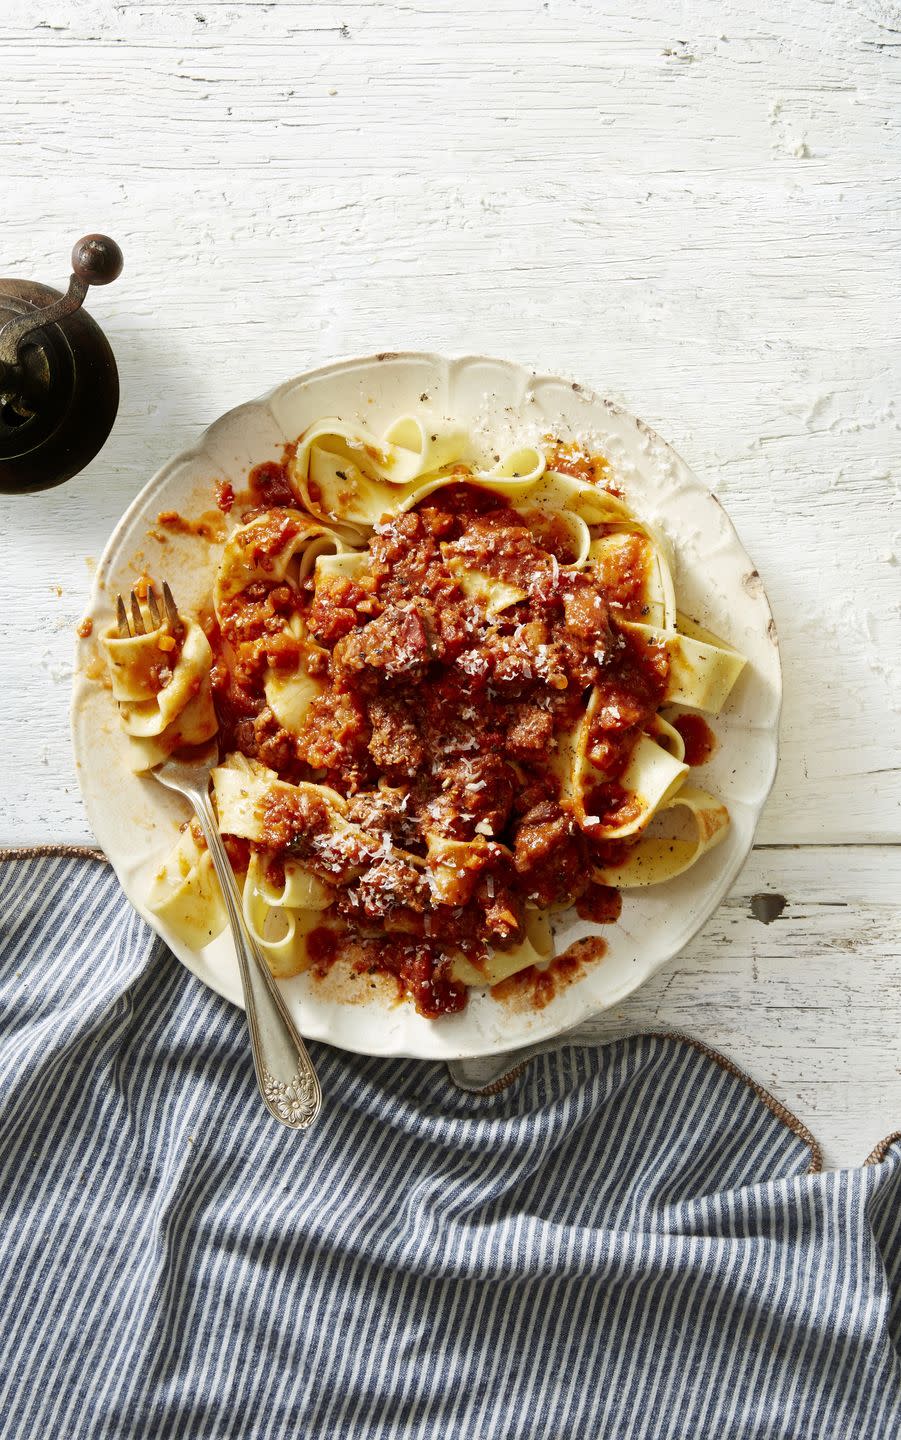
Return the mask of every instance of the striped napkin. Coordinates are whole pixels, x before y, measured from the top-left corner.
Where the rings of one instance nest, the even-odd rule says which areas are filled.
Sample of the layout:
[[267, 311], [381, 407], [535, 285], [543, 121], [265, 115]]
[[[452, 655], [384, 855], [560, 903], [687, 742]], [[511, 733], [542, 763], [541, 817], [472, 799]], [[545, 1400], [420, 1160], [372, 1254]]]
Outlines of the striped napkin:
[[322, 1440], [559, 1440], [574, 1437], [790, 1440], [901, 1435], [901, 1145], [887, 1140], [862, 1168], [822, 1174], [810, 1138], [740, 1075], [684, 1039], [656, 1035], [540, 1052], [496, 1095], [466, 1095], [439, 1065], [356, 1057], [314, 1045], [327, 1104], [310, 1135], [288, 1132], [267, 1117], [256, 1095], [243, 1017], [184, 971], [125, 901], [109, 868], [90, 858], [41, 856], [0, 862], [0, 1435], [5, 1440], [219, 1437]]

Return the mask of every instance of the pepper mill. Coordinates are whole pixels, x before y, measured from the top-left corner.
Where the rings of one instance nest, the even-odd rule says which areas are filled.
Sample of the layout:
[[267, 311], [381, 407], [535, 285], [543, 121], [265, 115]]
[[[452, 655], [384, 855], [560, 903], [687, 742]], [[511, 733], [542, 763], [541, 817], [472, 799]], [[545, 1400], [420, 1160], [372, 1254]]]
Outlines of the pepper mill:
[[120, 275], [124, 261], [119, 246], [107, 236], [93, 233], [78, 240], [71, 254], [72, 273], [65, 296], [53, 288], [33, 281], [0, 280], [0, 491], [10, 493], [37, 491], [63, 483], [83, 469], [104, 445], [115, 419], [119, 400], [118, 372], [112, 350], [101, 329], [82, 307], [90, 285], [108, 285]]

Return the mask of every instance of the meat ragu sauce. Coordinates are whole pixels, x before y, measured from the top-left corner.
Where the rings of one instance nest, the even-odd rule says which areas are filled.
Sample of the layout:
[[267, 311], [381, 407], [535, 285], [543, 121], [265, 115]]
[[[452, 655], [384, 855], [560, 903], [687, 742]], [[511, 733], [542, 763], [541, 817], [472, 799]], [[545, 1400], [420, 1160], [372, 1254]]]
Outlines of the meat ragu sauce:
[[705, 764], [716, 747], [716, 736], [702, 716], [691, 713], [679, 716], [673, 723], [683, 740], [685, 747], [684, 762], [690, 766], [695, 767]]
[[[638, 642], [618, 627], [617, 587], [561, 568], [573, 559], [566, 525], [536, 514], [522, 516], [497, 495], [467, 484], [461, 469], [461, 481], [425, 499], [416, 510], [377, 524], [368, 542], [369, 565], [362, 577], [333, 579], [301, 589], [264, 580], [243, 592], [211, 636], [217, 657], [212, 680], [223, 748], [257, 758], [291, 783], [310, 780], [331, 785], [350, 801], [349, 817], [380, 844], [358, 846], [353, 854], [313, 806], [274, 806], [265, 817], [264, 846], [276, 857], [295, 856], [336, 891], [335, 911], [362, 944], [360, 968], [388, 972], [426, 1017], [463, 1009], [467, 988], [449, 978], [448, 950], [463, 951], [477, 966], [490, 950], [509, 948], [523, 939], [526, 902], [561, 908], [585, 898], [585, 908], [612, 915], [615, 907], [590, 884], [591, 861], [628, 847], [595, 846], [563, 803], [550, 763], [559, 735], [581, 715], [593, 686], [601, 693], [589, 739], [592, 752], [612, 777], [621, 774], [639, 732], [659, 706], [666, 679], [666, 653]], [[299, 662], [324, 684], [298, 737], [281, 728], [266, 704], [263, 686], [266, 665], [293, 667]], [[425, 829], [434, 837], [471, 842], [466, 869], [457, 870], [441, 904], [433, 898], [424, 861], [418, 868], [390, 850], [390, 841], [417, 857], [426, 856]], [[270, 463], [250, 475], [255, 514], [272, 507], [271, 555], [293, 534], [284, 472]], [[489, 574], [521, 589], [526, 597], [489, 621], [483, 600], [467, 596], [460, 584], [460, 567]], [[614, 778], [591, 795], [591, 814], [606, 818], [622, 808], [623, 792]], [[314, 971], [326, 970], [337, 952], [333, 932], [323, 927], [309, 939]], [[302, 644], [283, 633], [293, 611], [301, 612], [308, 637]]]

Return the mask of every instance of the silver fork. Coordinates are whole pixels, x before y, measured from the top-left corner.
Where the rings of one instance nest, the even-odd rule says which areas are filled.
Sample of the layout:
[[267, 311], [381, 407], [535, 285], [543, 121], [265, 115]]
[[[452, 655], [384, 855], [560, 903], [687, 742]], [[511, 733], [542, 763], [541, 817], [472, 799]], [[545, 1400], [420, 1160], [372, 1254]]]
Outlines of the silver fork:
[[[313, 1123], [323, 1103], [320, 1086], [308, 1052], [275, 982], [245, 922], [236, 880], [221, 838], [209, 795], [210, 775], [219, 758], [216, 738], [203, 748], [170, 758], [150, 771], [161, 784], [183, 795], [194, 808], [219, 881], [228, 914], [239, 964], [254, 1065], [261, 1094], [271, 1114], [290, 1128], [305, 1129]], [[184, 628], [168, 584], [163, 584], [163, 598], [170, 629], [178, 639]], [[146, 633], [140, 602], [133, 590], [130, 597], [131, 619], [135, 634]], [[129, 638], [132, 632], [122, 596], [117, 597], [117, 615], [120, 638]], [[147, 592], [147, 608], [155, 627], [162, 619], [152, 586]]]

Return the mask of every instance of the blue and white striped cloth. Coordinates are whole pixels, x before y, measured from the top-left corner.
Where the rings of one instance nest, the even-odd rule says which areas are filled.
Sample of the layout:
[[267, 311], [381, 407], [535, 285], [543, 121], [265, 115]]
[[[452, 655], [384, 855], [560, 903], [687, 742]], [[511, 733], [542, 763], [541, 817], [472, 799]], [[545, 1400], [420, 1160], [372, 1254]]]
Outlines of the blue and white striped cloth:
[[242, 1015], [190, 978], [129, 908], [108, 868], [88, 859], [49, 858], [0, 863], [2, 1019], [0, 1042], [0, 1434], [4, 1440], [269, 1437], [338, 1440], [564, 1440], [568, 1437], [791, 1440], [901, 1435], [901, 1148], [887, 1144], [882, 1158], [860, 1169], [812, 1175], [810, 1146], [769, 1109], [744, 1080], [688, 1044], [660, 1035], [538, 1055], [511, 1087], [488, 1099], [463, 1094], [438, 1065], [366, 1059], [315, 1046], [327, 1104], [309, 1136], [289, 1133], [268, 1119], [256, 1095]]

